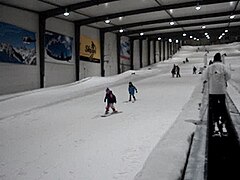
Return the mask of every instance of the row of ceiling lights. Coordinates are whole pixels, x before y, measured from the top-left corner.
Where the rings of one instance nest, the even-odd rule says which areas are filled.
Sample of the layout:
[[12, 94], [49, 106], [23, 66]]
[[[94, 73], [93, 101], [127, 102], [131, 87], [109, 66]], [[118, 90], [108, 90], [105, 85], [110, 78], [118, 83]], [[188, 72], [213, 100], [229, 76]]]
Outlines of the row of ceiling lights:
[[[66, 7], [64, 14], [64, 16], [69, 16], [70, 14], [67, 8]], [[201, 8], [202, 7], [198, 4], [200, 3], [198, 3], [195, 8], [196, 10], [200, 10]], [[110, 19], [106, 19], [104, 22], [107, 24], [108, 24], [112, 21]], [[175, 24], [175, 23], [173, 20], [168, 23], [171, 25], [171, 26]], [[191, 36], [190, 35], [190, 39], [194, 38], [192, 39], [199, 41], [199, 39]], [[233, 14], [228, 18], [233, 19], [235, 18], [235, 15]], [[125, 31], [121, 28], [120, 30], [119, 28], [119, 32], [122, 33]], [[225, 35], [223, 32], [223, 34], [219, 36], [219, 40], [220, 39]], [[209, 35], [205, 33], [207, 39], [210, 39]], [[207, 27], [204, 25], [203, 24], [202, 29], [204, 29]], [[142, 32], [141, 31], [140, 36], [142, 36], [145, 34]], [[123, 17], [119, 17], [119, 20], [122, 20]], [[230, 5], [233, 5], [233, 2], [230, 2]], [[173, 11], [171, 8], [170, 10], [171, 14]], [[169, 38], [169, 42], [172, 42], [171, 38], [170, 40]], [[185, 32], [183, 35], [184, 36], [186, 36]], [[158, 39], [159, 40], [161, 40], [160, 36]], [[225, 32], [227, 31], [226, 29]]]
[[[226, 33], [229, 31], [227, 29], [223, 32], [225, 33], [222, 33], [219, 37], [219, 41], [225, 34]], [[189, 38], [194, 40], [198, 41], [201, 39], [192, 36], [191, 34], [189, 37]], [[208, 33], [206, 31], [204, 34], [209, 41], [210, 37]], [[170, 43], [173, 42], [171, 38], [168, 39], [168, 40]], [[183, 36], [185, 37], [188, 35], [185, 33], [183, 33]], [[160, 41], [161, 39], [161, 37], [156, 38]], [[180, 41], [176, 39], [175, 42], [177, 43]], [[141, 36], [145, 35], [143, 33], [142, 32]]]

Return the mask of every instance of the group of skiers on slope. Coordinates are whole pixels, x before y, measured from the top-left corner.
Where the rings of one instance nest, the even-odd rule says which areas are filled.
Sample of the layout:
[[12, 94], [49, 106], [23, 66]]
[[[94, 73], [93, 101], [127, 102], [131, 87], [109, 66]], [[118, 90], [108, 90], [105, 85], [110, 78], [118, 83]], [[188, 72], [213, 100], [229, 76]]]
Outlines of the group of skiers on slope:
[[[210, 116], [211, 121], [212, 119], [213, 125], [213, 136], [223, 136], [227, 134], [226, 123], [226, 119], [225, 115], [227, 114], [226, 110], [227, 110], [225, 102], [227, 85], [227, 81], [231, 78], [231, 75], [228, 69], [225, 64], [222, 63], [222, 58], [220, 53], [216, 53], [214, 56], [213, 63], [206, 67], [203, 73], [202, 79], [203, 79], [203, 88], [206, 93], [207, 91], [208, 99], [208, 105]], [[104, 100], [107, 104], [105, 113], [107, 114], [109, 112], [109, 108], [110, 108], [114, 111], [112, 112], [117, 112], [114, 106], [114, 103], [116, 103], [116, 98], [112, 91], [108, 88], [106, 90], [106, 94]], [[129, 94], [129, 101], [131, 101], [133, 96], [134, 101], [136, 100], [135, 93], [136, 92], [137, 94], [137, 88], [131, 83], [133, 82], [129, 82], [128, 90]], [[174, 67], [176, 68], [175, 64]]]
[[[116, 101], [116, 97], [113, 93], [108, 87], [106, 90], [105, 99], [104, 97], [104, 102], [108, 103], [107, 104], [105, 108], [106, 110], [105, 109], [105, 114], [108, 114], [109, 112], [110, 107], [113, 111], [113, 113], [116, 113], [117, 111], [115, 107], [114, 108], [114, 103], [118, 102]], [[128, 89], [129, 97], [129, 101], [133, 100], [132, 99], [132, 97], [134, 101], [136, 101], [135, 92], [137, 93], [138, 92], [136, 87], [134, 86], [132, 82], [129, 82]]]
[[179, 66], [174, 64], [172, 70], [171, 69], [172, 77], [175, 77], [176, 74], [176, 77], [181, 77], [180, 72], [180, 67]]
[[[230, 70], [226, 67], [225, 62], [225, 58], [226, 54], [221, 55], [220, 53], [216, 53], [214, 56], [213, 60], [211, 60], [207, 68], [206, 55], [204, 57], [204, 65], [202, 78], [203, 80], [203, 89], [204, 89], [202, 93], [206, 92], [207, 94], [208, 101], [208, 105], [210, 117], [213, 123], [211, 127], [212, 127], [212, 135], [215, 136], [221, 137], [222, 136], [226, 136], [227, 134], [226, 121], [227, 108], [225, 100], [226, 96], [227, 82], [231, 77]], [[176, 77], [180, 77], [180, 68], [176, 65], [174, 63], [172, 70], [171, 69], [172, 77], [175, 77], [176, 73]], [[197, 69], [194, 65], [193, 70], [193, 74], [196, 74]]]

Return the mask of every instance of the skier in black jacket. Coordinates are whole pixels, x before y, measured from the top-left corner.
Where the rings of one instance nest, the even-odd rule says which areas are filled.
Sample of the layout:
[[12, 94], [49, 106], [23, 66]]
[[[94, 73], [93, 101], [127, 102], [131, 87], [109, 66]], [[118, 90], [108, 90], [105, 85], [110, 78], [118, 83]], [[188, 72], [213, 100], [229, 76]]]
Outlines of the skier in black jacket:
[[106, 94], [104, 100], [104, 102], [107, 102], [107, 105], [105, 109], [106, 109], [105, 114], [108, 114], [109, 112], [109, 111], [110, 106], [114, 113], [117, 112], [114, 106], [114, 103], [116, 103], [116, 98], [115, 96], [109, 88], [106, 89]]

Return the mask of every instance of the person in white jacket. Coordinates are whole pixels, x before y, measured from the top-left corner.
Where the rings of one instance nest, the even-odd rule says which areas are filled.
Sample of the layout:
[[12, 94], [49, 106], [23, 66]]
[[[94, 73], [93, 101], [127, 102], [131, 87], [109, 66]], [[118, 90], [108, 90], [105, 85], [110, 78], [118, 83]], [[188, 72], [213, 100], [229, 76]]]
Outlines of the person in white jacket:
[[231, 77], [231, 75], [229, 71], [225, 65], [221, 62], [221, 54], [217, 52], [214, 56], [213, 64], [210, 65], [206, 70], [203, 75], [204, 85], [207, 85], [209, 97], [209, 112], [210, 116], [208, 117], [212, 118], [213, 126], [213, 136], [216, 136], [227, 135], [227, 130], [225, 126], [226, 121], [226, 117], [223, 116], [227, 113], [226, 110], [225, 97], [227, 86], [227, 82]]

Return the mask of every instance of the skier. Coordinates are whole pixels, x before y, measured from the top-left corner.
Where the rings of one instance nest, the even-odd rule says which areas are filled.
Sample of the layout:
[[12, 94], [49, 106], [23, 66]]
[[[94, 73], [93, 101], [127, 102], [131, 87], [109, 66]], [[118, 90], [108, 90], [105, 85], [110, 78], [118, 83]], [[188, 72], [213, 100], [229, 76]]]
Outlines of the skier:
[[[221, 136], [221, 133], [224, 136], [227, 135], [227, 130], [225, 126], [226, 121], [226, 117], [223, 116], [228, 113], [226, 112], [225, 95], [227, 86], [227, 82], [231, 77], [231, 75], [229, 71], [225, 65], [221, 63], [221, 55], [220, 53], [216, 53], [214, 57], [213, 64], [208, 67], [205, 72], [203, 78], [203, 84], [208, 83], [208, 94], [209, 100], [208, 98], [209, 104], [209, 108], [210, 116], [213, 121], [213, 136]], [[219, 127], [220, 128], [222, 132], [220, 133]]]
[[223, 54], [222, 55], [222, 63], [225, 64], [225, 57], [228, 55], [225, 53]]
[[171, 72], [173, 79], [175, 77], [176, 69], [176, 65], [174, 64], [172, 69]]
[[196, 74], [197, 69], [194, 65], [193, 70], [193, 74]]
[[180, 72], [180, 68], [177, 64], [176, 69], [176, 77], [181, 77]]
[[129, 91], [129, 101], [131, 101], [131, 97], [133, 97], [134, 101], [136, 101], [135, 92], [137, 93], [138, 92], [136, 87], [131, 83], [133, 82], [129, 82], [128, 93]]
[[113, 113], [116, 113], [117, 112], [114, 106], [114, 103], [116, 103], [116, 97], [108, 87], [106, 90], [106, 94], [104, 100], [104, 102], [107, 102], [107, 105], [105, 109], [106, 109], [105, 114], [108, 114], [109, 113], [109, 109], [110, 107], [113, 111]]
[[204, 64], [204, 68], [208, 67], [207, 66], [207, 61], [208, 63], [207, 57], [207, 53], [205, 53], [203, 62]]

